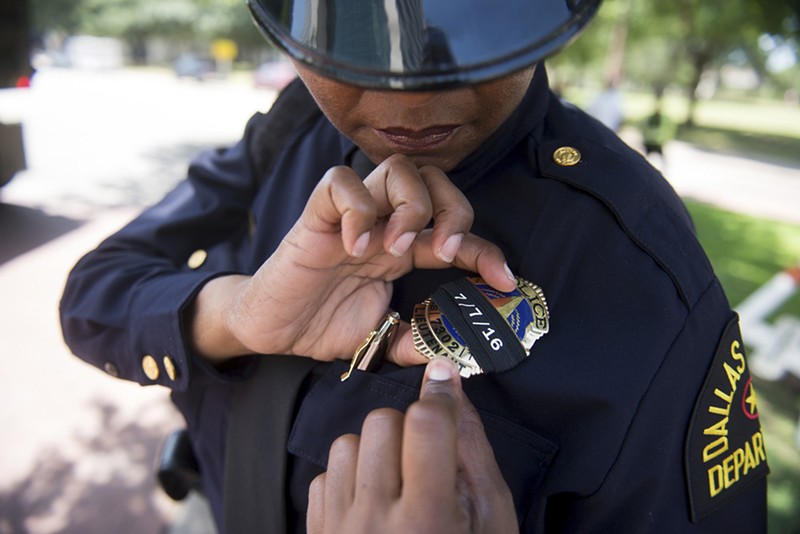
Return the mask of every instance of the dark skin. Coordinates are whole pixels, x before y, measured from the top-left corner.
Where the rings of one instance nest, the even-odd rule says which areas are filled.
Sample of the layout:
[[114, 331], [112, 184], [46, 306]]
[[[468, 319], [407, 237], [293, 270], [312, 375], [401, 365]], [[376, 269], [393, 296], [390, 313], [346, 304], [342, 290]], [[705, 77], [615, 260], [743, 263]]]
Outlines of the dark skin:
[[330, 450], [327, 472], [317, 477], [310, 486], [307, 529], [310, 534], [328, 534], [362, 532], [437, 534], [490, 533], [513, 533], [518, 531], [511, 493], [503, 479], [477, 413], [463, 393], [455, 365], [444, 358], [429, 362], [422, 384], [419, 401], [411, 405], [405, 415], [395, 410], [383, 409], [373, 411], [364, 422], [360, 437], [352, 434], [342, 436], [335, 441]]
[[[415, 268], [444, 268], [453, 266], [478, 273], [498, 290], [511, 291], [515, 284], [501, 251], [494, 245], [469, 233], [474, 214], [466, 198], [448, 179], [445, 173], [472, 152], [502, 124], [519, 104], [532, 78], [533, 67], [497, 80], [458, 90], [420, 93], [366, 90], [331, 80], [298, 66], [299, 74], [330, 121], [363, 149], [378, 166], [364, 182], [348, 167], [330, 168], [312, 194], [302, 215], [277, 250], [252, 277], [237, 275], [217, 277], [205, 285], [195, 301], [189, 324], [194, 351], [215, 363], [243, 354], [286, 354], [304, 356], [323, 361], [349, 357], [385, 314], [391, 298], [392, 282]], [[425, 359], [414, 350], [408, 323], [401, 323], [386, 358], [403, 366], [424, 363]], [[433, 219], [433, 230], [426, 228]]]

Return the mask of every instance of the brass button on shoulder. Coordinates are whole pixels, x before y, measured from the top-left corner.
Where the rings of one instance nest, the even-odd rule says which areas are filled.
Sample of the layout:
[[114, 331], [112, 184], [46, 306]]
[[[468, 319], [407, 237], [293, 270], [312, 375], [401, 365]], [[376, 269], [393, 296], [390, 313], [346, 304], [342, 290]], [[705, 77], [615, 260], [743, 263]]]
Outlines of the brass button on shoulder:
[[159, 368], [155, 358], [147, 354], [142, 360], [142, 367], [145, 374], [149, 379], [154, 381], [157, 380], [160, 374]]
[[177, 376], [177, 370], [171, 357], [166, 355], [163, 359], [163, 363], [166, 373], [168, 377], [171, 381], [175, 381]]
[[555, 163], [561, 166], [573, 166], [578, 164], [581, 160], [581, 153], [576, 148], [568, 146], [564, 146], [555, 150], [553, 154], [553, 159]]
[[192, 253], [187, 261], [187, 264], [190, 269], [196, 269], [203, 265], [207, 258], [207, 254], [206, 250], [202, 249], [198, 249]]

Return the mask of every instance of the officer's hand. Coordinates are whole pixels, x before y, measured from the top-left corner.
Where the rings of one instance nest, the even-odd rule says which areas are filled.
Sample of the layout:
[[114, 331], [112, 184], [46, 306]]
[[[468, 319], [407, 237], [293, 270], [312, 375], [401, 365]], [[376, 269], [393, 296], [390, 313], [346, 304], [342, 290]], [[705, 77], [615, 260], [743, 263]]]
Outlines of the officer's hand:
[[327, 472], [317, 477], [310, 486], [307, 528], [310, 534], [367, 532], [394, 533], [513, 533], [519, 531], [510, 490], [503, 479], [477, 413], [461, 391], [460, 380], [454, 365], [446, 359], [436, 359], [428, 363], [419, 401], [411, 405], [405, 415], [390, 409], [374, 410], [365, 420], [360, 437], [350, 434], [336, 440], [330, 449]]
[[[392, 156], [376, 168], [364, 182], [348, 167], [337, 167], [328, 171], [311, 195], [303, 213], [278, 248], [253, 277], [223, 277], [210, 281], [197, 297], [191, 326], [196, 351], [213, 360], [248, 353], [303, 355], [322, 360], [348, 358], [385, 316], [392, 293], [392, 282], [415, 268], [445, 268], [451, 265], [477, 273], [497, 289], [509, 291], [516, 287], [500, 250], [496, 246], [469, 233], [473, 215], [469, 202], [441, 171], [432, 167], [417, 168], [404, 156]], [[425, 359], [414, 350], [408, 325], [403, 322], [387, 357], [401, 364], [424, 363]], [[425, 229], [433, 218], [433, 229]]]

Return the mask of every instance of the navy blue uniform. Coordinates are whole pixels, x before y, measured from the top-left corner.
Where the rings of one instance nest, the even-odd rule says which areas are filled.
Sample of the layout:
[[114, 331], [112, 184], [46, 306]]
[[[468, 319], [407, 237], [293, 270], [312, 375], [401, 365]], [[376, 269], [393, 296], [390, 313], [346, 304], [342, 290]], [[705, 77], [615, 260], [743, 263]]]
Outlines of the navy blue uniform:
[[[480, 412], [499, 464], [512, 491], [523, 532], [757, 532], [766, 530], [766, 454], [735, 316], [696, 238], [684, 206], [663, 178], [618, 138], [581, 111], [562, 104], [548, 89], [544, 69], [540, 67], [519, 109], [483, 146], [448, 174], [476, 210], [473, 232], [501, 246], [514, 273], [542, 287], [550, 309], [550, 332], [535, 344], [528, 359], [510, 371], [466, 379], [463, 387]], [[220, 523], [227, 412], [232, 392], [246, 379], [255, 358], [243, 359], [224, 369], [214, 369], [189, 352], [181, 319], [199, 288], [212, 277], [231, 272], [254, 273], [296, 221], [319, 178], [332, 166], [350, 163], [355, 147], [322, 116], [291, 136], [268, 176], [257, 176], [249, 129], [241, 143], [227, 150], [204, 154], [192, 164], [187, 182], [80, 261], [69, 278], [61, 309], [65, 337], [75, 353], [98, 367], [143, 384], [171, 386], [175, 402], [184, 413], [203, 472], [206, 489]], [[330, 443], [343, 432], [358, 432], [367, 412], [381, 405], [402, 408], [417, 398], [422, 369], [385, 365], [375, 373], [357, 372], [343, 384], [338, 378], [347, 363], [317, 364], [301, 393], [288, 446], [289, 523], [302, 530], [309, 482], [324, 468]], [[454, 271], [415, 271], [396, 282], [393, 305], [408, 321], [413, 306], [460, 272]], [[208, 259], [198, 268], [197, 250], [207, 251]], [[269, 356], [258, 361], [269, 367]]]

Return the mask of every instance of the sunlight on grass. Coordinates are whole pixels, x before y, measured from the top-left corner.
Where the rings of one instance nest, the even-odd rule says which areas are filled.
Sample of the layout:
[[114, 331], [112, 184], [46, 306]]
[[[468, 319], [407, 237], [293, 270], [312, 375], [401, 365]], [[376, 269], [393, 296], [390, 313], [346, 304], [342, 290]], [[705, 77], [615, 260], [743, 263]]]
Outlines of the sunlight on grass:
[[[768, 220], [725, 211], [699, 202], [685, 201], [695, 222], [698, 237], [707, 253], [718, 276], [732, 304], [737, 304], [776, 274], [800, 262], [800, 225]], [[776, 313], [789, 313], [800, 316], [800, 295], [795, 295]]]
[[[734, 306], [780, 271], [800, 262], [800, 226], [728, 212], [706, 204], [693, 201], [685, 201], [695, 222], [698, 236], [731, 302]], [[766, 443], [771, 474], [768, 480], [769, 534], [795, 534], [800, 531], [800, 510], [797, 505], [800, 500], [800, 451], [794, 441], [800, 407], [800, 381], [790, 376], [774, 383], [754, 378], [759, 396], [759, 412]], [[800, 316], [800, 294], [796, 294], [772, 315], [791, 314]]]

